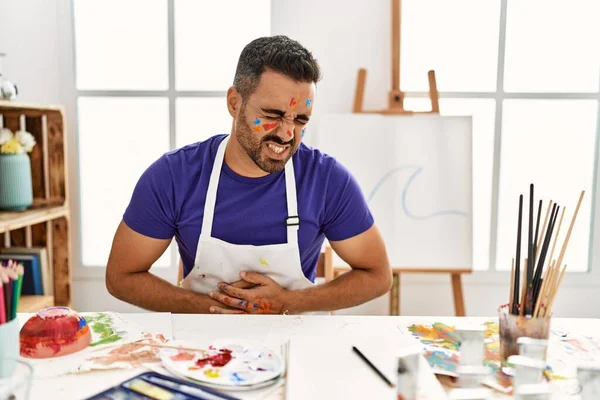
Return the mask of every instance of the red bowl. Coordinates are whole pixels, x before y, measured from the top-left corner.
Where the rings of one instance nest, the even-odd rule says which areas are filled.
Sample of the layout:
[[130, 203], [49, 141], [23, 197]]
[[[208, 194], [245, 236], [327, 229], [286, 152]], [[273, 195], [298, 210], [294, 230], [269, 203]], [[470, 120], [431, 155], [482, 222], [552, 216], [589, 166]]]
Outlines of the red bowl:
[[67, 307], [51, 307], [41, 310], [30, 318], [21, 329], [20, 334], [20, 353], [22, 357], [33, 358], [49, 358], [62, 356], [78, 352], [88, 347], [91, 341], [91, 334], [89, 326], [86, 320], [73, 310]]

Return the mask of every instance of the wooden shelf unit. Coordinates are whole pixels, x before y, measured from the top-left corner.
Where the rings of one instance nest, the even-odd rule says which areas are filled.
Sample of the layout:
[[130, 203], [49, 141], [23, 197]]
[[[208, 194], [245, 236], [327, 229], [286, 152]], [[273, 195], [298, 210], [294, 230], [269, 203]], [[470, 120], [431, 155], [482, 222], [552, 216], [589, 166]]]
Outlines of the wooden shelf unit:
[[0, 249], [13, 246], [24, 247], [45, 247], [54, 282], [54, 295], [30, 296], [22, 295], [18, 312], [35, 312], [43, 308], [55, 305], [60, 306], [71, 306], [71, 269], [70, 214], [68, 199], [67, 137], [66, 137], [64, 112], [62, 106], [21, 104], [13, 102], [0, 101], [0, 114], [4, 126], [14, 132], [22, 128], [33, 134], [37, 143], [30, 155], [34, 203], [28, 210], [17, 212], [0, 210], [0, 233], [3, 237], [0, 243]]

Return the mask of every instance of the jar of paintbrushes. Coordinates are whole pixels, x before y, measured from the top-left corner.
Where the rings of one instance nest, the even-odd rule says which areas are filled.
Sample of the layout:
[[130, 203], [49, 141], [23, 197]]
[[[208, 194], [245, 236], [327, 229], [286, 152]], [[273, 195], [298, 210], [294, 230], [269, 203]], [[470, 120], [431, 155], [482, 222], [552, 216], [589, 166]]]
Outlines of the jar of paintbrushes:
[[[528, 208], [528, 231], [526, 237], [522, 233], [523, 209], [523, 194], [519, 198], [519, 205], [517, 229], [516, 254], [512, 261], [509, 301], [498, 309], [499, 315], [500, 354], [501, 362], [506, 362], [510, 356], [519, 355], [519, 338], [548, 340], [550, 332], [552, 309], [559, 288], [566, 270], [566, 265], [563, 265], [568, 244], [585, 192], [581, 192], [578, 202], [560, 248], [556, 247], [565, 214], [565, 208], [551, 201], [547, 205], [544, 220], [540, 230], [543, 201], [539, 201], [536, 214], [534, 211], [534, 185], [531, 183]], [[526, 243], [522, 252], [522, 241]], [[558, 257], [554, 258], [556, 250]], [[544, 346], [544, 358], [546, 349]]]

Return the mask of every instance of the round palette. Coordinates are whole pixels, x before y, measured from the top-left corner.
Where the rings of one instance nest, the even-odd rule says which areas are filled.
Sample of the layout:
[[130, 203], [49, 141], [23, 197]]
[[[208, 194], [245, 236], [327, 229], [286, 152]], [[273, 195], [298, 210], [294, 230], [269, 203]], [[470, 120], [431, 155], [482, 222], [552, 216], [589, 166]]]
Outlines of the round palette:
[[[280, 356], [268, 348], [227, 341], [218, 341], [203, 351], [182, 350], [171, 348], [161, 348], [160, 355], [162, 365], [170, 372], [180, 377], [198, 381], [207, 386], [218, 388], [224, 388], [232, 390], [249, 390], [275, 383], [283, 372], [284, 364]], [[172, 345], [184, 348], [199, 348], [191, 343], [173, 342]]]

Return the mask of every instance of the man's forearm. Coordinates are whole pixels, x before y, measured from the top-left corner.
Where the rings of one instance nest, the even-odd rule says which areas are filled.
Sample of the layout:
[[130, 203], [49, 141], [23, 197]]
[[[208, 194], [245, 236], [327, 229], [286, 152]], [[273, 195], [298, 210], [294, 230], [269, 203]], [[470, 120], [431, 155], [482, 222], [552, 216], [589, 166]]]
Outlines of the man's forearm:
[[148, 272], [140, 272], [136, 273], [126, 274], [121, 275], [111, 283], [107, 281], [107, 288], [111, 294], [121, 300], [148, 310], [159, 312], [186, 313], [209, 313], [209, 307], [214, 305], [223, 307], [223, 305], [212, 299], [209, 296], [197, 293], [175, 286], [164, 280]]
[[356, 306], [383, 295], [390, 290], [391, 284], [391, 274], [389, 270], [385, 271], [372, 271], [357, 269], [353, 269], [328, 283], [305, 289], [289, 292], [289, 312], [293, 314], [315, 311], [331, 311]]

